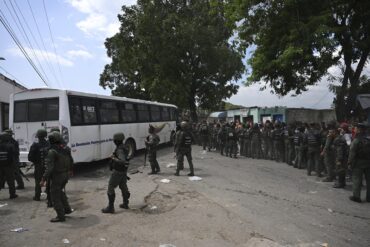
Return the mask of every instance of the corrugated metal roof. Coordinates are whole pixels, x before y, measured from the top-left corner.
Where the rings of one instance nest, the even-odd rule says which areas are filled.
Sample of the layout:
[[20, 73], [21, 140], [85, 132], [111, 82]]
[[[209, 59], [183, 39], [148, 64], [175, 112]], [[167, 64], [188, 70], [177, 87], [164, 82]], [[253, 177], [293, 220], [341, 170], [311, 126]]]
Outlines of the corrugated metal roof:
[[361, 94], [357, 96], [357, 100], [359, 103], [362, 109], [369, 109], [370, 107], [370, 94]]
[[226, 118], [227, 113], [225, 112], [214, 112], [210, 114], [209, 117], [212, 118]]

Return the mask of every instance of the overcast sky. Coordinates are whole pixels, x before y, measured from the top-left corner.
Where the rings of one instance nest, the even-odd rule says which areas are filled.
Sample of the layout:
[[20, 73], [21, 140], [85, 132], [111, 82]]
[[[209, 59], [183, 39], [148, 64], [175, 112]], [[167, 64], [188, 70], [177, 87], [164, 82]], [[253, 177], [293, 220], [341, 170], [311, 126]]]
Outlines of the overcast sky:
[[[110, 62], [104, 46], [105, 38], [113, 35], [118, 31], [119, 23], [116, 15], [120, 12], [122, 4], [129, 5], [135, 4], [136, 0], [56, 0], [50, 1], [44, 0], [5, 0], [0, 2], [1, 15], [5, 15], [5, 17], [25, 49], [40, 69], [41, 73], [45, 72], [50, 87], [69, 89], [79, 91], [109, 95], [111, 91], [102, 89], [99, 85], [99, 75], [103, 71], [104, 65]], [[328, 91], [328, 82], [324, 80], [308, 91], [297, 97], [288, 96], [280, 98], [266, 91], [259, 91], [260, 86], [256, 85], [249, 87], [245, 87], [239, 82], [241, 86], [239, 92], [228, 100], [230, 103], [247, 106], [273, 106], [278, 105], [282, 106], [316, 108], [330, 108], [334, 95]], [[15, 79], [29, 88], [45, 86], [25, 58], [3, 26], [0, 26], [0, 56], [7, 60], [0, 60], [0, 72], [11, 78]], [[46, 15], [48, 16], [52, 34], [50, 35]], [[37, 30], [37, 26], [43, 39], [41, 40]], [[22, 22], [20, 26], [18, 19]], [[32, 11], [35, 18], [33, 20]], [[28, 21], [23, 22], [23, 18]], [[43, 2], [46, 8], [45, 12]]]

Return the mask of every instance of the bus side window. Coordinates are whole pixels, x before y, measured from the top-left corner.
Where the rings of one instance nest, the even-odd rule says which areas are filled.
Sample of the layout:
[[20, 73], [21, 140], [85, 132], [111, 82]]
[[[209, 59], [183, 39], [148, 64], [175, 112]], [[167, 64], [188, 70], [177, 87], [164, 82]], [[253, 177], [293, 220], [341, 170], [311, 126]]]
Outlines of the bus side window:
[[136, 111], [134, 105], [135, 104], [129, 103], [122, 103], [121, 106], [121, 114], [122, 122], [126, 123], [135, 122], [136, 122], [137, 118], [136, 115]]
[[95, 100], [89, 99], [82, 99], [82, 105], [83, 123], [86, 124], [97, 124], [97, 114]]
[[150, 119], [149, 110], [148, 105], [143, 104], [139, 104], [137, 105], [138, 115], [138, 122], [148, 122]]
[[80, 100], [79, 98], [70, 97], [69, 100], [69, 105], [71, 121], [71, 125], [79, 125], [83, 124], [82, 117], [82, 113], [81, 109]]
[[31, 122], [35, 122], [44, 121], [44, 104], [43, 100], [30, 100], [28, 104], [28, 121]]
[[118, 102], [110, 101], [102, 101], [100, 104], [99, 113], [100, 111], [100, 119], [101, 123], [118, 123], [119, 121], [119, 113]]
[[27, 122], [27, 103], [26, 101], [23, 101], [19, 102], [14, 102], [14, 122]]
[[158, 106], [150, 106], [151, 112], [150, 111], [151, 115], [151, 121], [156, 122], [162, 121], [161, 120], [160, 107]]
[[47, 99], [46, 102], [46, 121], [59, 120], [59, 99]]
[[169, 121], [170, 119], [169, 111], [167, 110], [170, 110], [166, 107], [162, 107], [162, 113], [161, 111], [162, 121]]

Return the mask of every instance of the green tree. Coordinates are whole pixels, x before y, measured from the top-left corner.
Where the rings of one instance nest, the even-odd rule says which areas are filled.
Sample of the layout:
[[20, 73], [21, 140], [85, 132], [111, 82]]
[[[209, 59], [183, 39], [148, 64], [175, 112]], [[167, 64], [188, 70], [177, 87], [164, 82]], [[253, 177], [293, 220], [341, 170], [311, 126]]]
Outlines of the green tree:
[[248, 83], [265, 82], [264, 87], [269, 86], [279, 95], [285, 95], [292, 91], [298, 94], [306, 90], [308, 85], [314, 85], [327, 75], [330, 67], [342, 64], [344, 68], [341, 84], [342, 90], [338, 90], [336, 97], [336, 103], [337, 119], [342, 120], [349, 117], [351, 111], [354, 107], [356, 94], [359, 84], [359, 79], [363, 71], [364, 66], [369, 59], [370, 45], [370, 1], [364, 0], [254, 0], [226, 1], [228, 5], [227, 11], [231, 26], [237, 25], [241, 49], [254, 45], [255, 49], [249, 61], [252, 71], [248, 76]]
[[182, 108], [189, 109], [193, 120], [197, 120], [196, 108], [198, 106], [204, 109], [216, 109], [222, 100], [229, 97], [237, 92], [238, 86], [232, 82], [240, 79], [244, 71], [242, 56], [229, 41], [233, 33], [233, 29], [227, 25], [222, 5], [211, 5], [209, 1], [201, 0], [138, 0], [137, 4], [130, 7], [122, 6], [122, 13], [118, 17], [121, 23], [120, 32], [105, 41], [108, 56], [112, 58], [112, 62], [106, 65], [104, 70], [100, 76], [100, 85], [105, 88], [110, 87], [114, 95], [146, 99], [172, 103]]

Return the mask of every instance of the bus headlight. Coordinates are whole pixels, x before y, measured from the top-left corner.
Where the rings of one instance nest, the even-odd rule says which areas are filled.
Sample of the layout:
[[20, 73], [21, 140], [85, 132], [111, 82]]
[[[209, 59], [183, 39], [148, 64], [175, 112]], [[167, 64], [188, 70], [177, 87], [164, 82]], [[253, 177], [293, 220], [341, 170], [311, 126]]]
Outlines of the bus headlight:
[[67, 127], [63, 126], [62, 127], [62, 137], [65, 143], [68, 144], [69, 142], [69, 132]]

